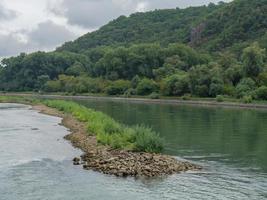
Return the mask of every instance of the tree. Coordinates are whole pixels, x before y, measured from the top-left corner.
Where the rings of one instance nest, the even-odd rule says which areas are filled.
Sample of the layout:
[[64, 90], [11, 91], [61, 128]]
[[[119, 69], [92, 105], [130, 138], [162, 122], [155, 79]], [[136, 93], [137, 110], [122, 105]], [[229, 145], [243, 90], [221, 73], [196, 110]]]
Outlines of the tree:
[[243, 78], [237, 86], [236, 89], [236, 96], [239, 98], [246, 96], [247, 96], [251, 95], [251, 91], [252, 92], [255, 90], [256, 86], [256, 85], [253, 79], [249, 78], [244, 78], [244, 80]]
[[256, 93], [256, 98], [262, 100], [267, 100], [267, 86], [262, 86], [256, 90], [255, 95]]
[[47, 83], [50, 79], [51, 78], [47, 75], [40, 75], [42, 76], [38, 76], [37, 79], [37, 83], [35, 87], [39, 89], [40, 90], [41, 90], [45, 87], [46, 81]]
[[75, 62], [73, 65], [68, 68], [67, 67], [66, 74], [68, 75], [79, 76], [83, 74], [84, 72], [85, 74], [85, 70], [83, 65], [79, 62]]
[[172, 96], [181, 96], [185, 94], [190, 92], [189, 87], [189, 79], [187, 74], [175, 74], [171, 76], [166, 78], [164, 81], [163, 92], [165, 95]]
[[141, 80], [137, 86], [137, 93], [140, 95], [148, 95], [152, 93], [153, 92], [157, 92], [158, 87], [157, 86], [156, 82], [150, 79], [144, 78], [146, 79]]
[[242, 56], [242, 60], [243, 64], [244, 72], [247, 77], [252, 77], [250, 78], [257, 77], [263, 69], [264, 63], [265, 49], [262, 49], [260, 48], [258, 43], [253, 43], [252, 45], [244, 49]]
[[106, 89], [106, 93], [109, 95], [121, 95], [125, 93], [131, 86], [131, 85], [130, 81], [120, 80], [119, 80], [112, 82]]

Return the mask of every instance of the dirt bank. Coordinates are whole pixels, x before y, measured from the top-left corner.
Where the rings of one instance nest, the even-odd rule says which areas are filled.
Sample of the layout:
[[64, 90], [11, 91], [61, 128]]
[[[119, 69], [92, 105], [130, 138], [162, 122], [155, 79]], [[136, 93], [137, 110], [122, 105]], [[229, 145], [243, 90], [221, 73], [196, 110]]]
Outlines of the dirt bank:
[[186, 162], [182, 162], [170, 156], [158, 154], [143, 153], [131, 152], [123, 150], [115, 150], [103, 145], [98, 144], [95, 136], [90, 136], [87, 132], [85, 124], [76, 120], [75, 118], [70, 115], [65, 114], [54, 109], [41, 105], [36, 105], [32, 108], [42, 113], [50, 115], [57, 116], [62, 118], [62, 125], [70, 129], [71, 133], [64, 137], [72, 143], [74, 147], [81, 149], [85, 153], [79, 158], [74, 158], [73, 161], [76, 166], [82, 164], [84, 169], [89, 170], [94, 170], [103, 173], [123, 177], [131, 176], [136, 177], [142, 176], [145, 177], [155, 177], [169, 175], [190, 170], [200, 170], [202, 167]]

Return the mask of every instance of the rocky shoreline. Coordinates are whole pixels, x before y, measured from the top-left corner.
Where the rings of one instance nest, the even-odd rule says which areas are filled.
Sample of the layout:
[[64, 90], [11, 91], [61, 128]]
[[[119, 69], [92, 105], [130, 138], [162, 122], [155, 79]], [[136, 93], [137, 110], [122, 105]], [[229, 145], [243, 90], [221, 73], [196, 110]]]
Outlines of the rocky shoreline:
[[62, 125], [70, 129], [71, 133], [64, 138], [69, 140], [74, 147], [81, 149], [85, 153], [80, 157], [73, 158], [73, 165], [83, 165], [83, 169], [97, 171], [105, 174], [114, 175], [120, 177], [126, 177], [130, 176], [135, 177], [156, 177], [170, 175], [191, 170], [195, 171], [201, 169], [201, 167], [187, 162], [179, 161], [171, 156], [158, 154], [144, 153], [132, 152], [124, 150], [115, 150], [97, 143], [96, 137], [88, 135], [85, 124], [80, 122], [70, 115], [65, 114], [54, 109], [41, 105], [37, 105], [32, 108], [39, 111], [42, 113], [60, 117], [62, 118]]

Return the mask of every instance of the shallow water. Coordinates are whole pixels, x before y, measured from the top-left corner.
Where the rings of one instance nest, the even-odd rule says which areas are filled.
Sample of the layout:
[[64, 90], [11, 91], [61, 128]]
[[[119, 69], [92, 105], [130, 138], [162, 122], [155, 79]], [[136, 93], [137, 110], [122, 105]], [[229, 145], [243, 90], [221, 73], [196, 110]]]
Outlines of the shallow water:
[[84, 171], [78, 166], [73, 166], [71, 161], [73, 157], [82, 154], [79, 150], [75, 149], [67, 142], [62, 137], [67, 134], [67, 130], [58, 124], [61, 120], [56, 117], [47, 116], [32, 110], [27, 106], [12, 104], [0, 104], [0, 200], [13, 200], [60, 199], [65, 200], [82, 199], [109, 200], [140, 199], [144, 200], [161, 199], [267, 199], [266, 148], [267, 114], [263, 112], [184, 107], [158, 105], [138, 104], [104, 101], [82, 101], [86, 105], [105, 112], [117, 119], [127, 124], [144, 123], [150, 125], [156, 130], [160, 132], [167, 142], [167, 153], [195, 162], [204, 166], [204, 170], [200, 172], [179, 174], [160, 179], [148, 180], [136, 180], [132, 178], [123, 179], [104, 175], [91, 171]]

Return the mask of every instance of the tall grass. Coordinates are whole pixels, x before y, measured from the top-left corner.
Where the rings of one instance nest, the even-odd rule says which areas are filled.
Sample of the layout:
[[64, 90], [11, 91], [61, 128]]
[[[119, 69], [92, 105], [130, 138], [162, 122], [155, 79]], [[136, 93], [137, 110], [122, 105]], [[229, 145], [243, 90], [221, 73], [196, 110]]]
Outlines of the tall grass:
[[144, 126], [139, 126], [129, 127], [117, 122], [113, 119], [105, 114], [83, 106], [77, 103], [68, 101], [58, 100], [46, 100], [42, 102], [48, 106], [73, 115], [76, 119], [87, 124], [88, 134], [92, 134], [96, 135], [98, 142], [104, 145], [108, 145], [116, 149], [123, 149], [136, 151], [141, 152], [160, 153], [163, 149], [163, 141], [158, 134], [151, 129]]

